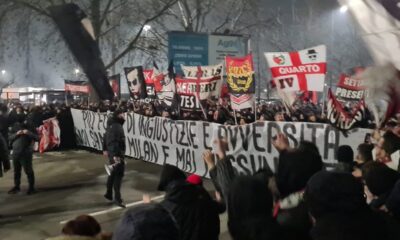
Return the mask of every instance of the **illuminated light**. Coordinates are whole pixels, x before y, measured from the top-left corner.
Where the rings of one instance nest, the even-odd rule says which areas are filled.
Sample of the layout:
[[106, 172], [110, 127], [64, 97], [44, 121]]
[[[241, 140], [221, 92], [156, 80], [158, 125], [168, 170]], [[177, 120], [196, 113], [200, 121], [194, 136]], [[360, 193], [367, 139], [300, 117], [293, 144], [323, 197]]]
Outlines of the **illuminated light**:
[[346, 13], [348, 10], [348, 6], [347, 5], [343, 5], [340, 9], [341, 14], [342, 13]]
[[6, 74], [6, 70], [1, 70], [1, 74], [4, 75]]
[[151, 28], [151, 26], [149, 25], [144, 25], [143, 30], [146, 32], [150, 30]]

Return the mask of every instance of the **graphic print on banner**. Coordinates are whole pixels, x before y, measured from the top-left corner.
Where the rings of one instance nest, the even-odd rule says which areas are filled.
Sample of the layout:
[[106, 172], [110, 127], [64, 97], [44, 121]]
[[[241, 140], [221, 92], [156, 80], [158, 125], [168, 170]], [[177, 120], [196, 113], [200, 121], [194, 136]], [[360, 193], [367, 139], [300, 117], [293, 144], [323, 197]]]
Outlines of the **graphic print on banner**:
[[173, 64], [171, 61], [168, 68], [168, 72], [166, 73], [159, 72], [157, 68], [154, 68], [153, 74], [153, 78], [154, 88], [157, 98], [163, 105], [167, 107], [171, 107], [179, 112], [179, 99], [177, 99], [175, 80], [175, 76]]
[[131, 98], [135, 100], [141, 99], [145, 99], [147, 97], [145, 80], [142, 66], [138, 66], [134, 67], [124, 68], [125, 73]]
[[365, 117], [365, 103], [362, 99], [352, 110], [352, 112], [347, 113], [342, 105], [335, 97], [330, 88], [328, 92], [327, 113], [327, 118], [330, 123], [337, 128], [344, 131], [347, 131], [355, 127], [359, 127], [358, 125], [364, 121]]
[[342, 74], [338, 83], [337, 86], [335, 94], [337, 98], [345, 100], [358, 100], [362, 99], [366, 96], [368, 95], [368, 90], [363, 84], [363, 83], [362, 79], [361, 79], [356, 76], [348, 76], [344, 74]]
[[152, 69], [147, 69], [143, 70], [144, 77], [146, 85], [146, 89], [147, 97], [150, 98], [156, 98], [156, 94], [154, 85], [154, 81], [153, 76], [155, 71]]
[[240, 110], [249, 108], [253, 108], [254, 106], [255, 101], [254, 96], [253, 94], [230, 94], [230, 98], [231, 104], [232, 109], [237, 111]]
[[183, 72], [185, 78], [190, 79], [197, 79], [199, 76], [205, 78], [218, 77], [222, 77], [223, 75], [223, 63], [219, 63], [221, 64], [206, 66], [201, 66], [200, 68], [197, 66], [189, 66], [181, 65], [181, 68]]
[[[208, 176], [208, 171], [202, 159], [202, 154], [206, 149], [214, 150], [214, 139], [226, 138], [228, 145], [227, 157], [240, 174], [250, 175], [260, 169], [269, 166], [273, 171], [279, 157], [279, 153], [272, 145], [272, 137], [281, 132], [288, 136], [291, 146], [297, 146], [299, 142], [305, 140], [313, 142], [318, 147], [324, 162], [331, 163], [337, 158], [337, 150], [340, 145], [350, 145], [355, 152], [360, 141], [373, 131], [369, 129], [355, 129], [346, 135], [329, 124], [292, 122], [260, 122], [239, 126], [227, 126], [214, 123], [198, 121], [179, 121], [158, 117], [147, 117], [129, 112], [126, 116], [126, 121], [123, 126], [126, 137], [126, 155], [134, 158], [161, 165], [168, 163], [178, 167], [186, 172], [195, 173], [201, 176]], [[102, 150], [103, 138], [107, 124], [107, 114], [75, 109], [71, 109], [74, 123], [76, 136], [78, 145]]]
[[109, 78], [110, 87], [111, 86], [114, 93], [114, 97], [116, 97], [120, 98], [121, 96], [121, 89], [120, 74], [115, 75], [111, 76]]
[[77, 93], [83, 93], [88, 94], [89, 92], [89, 87], [88, 82], [84, 81], [79, 81], [65, 80], [65, 84], [64, 88], [66, 92]]
[[230, 93], [238, 94], [249, 93], [255, 93], [255, 80], [254, 67], [253, 63], [252, 54], [248, 54], [247, 56], [243, 57], [234, 57], [226, 56], [226, 68], [227, 82], [229, 89]]
[[207, 100], [213, 98], [218, 99], [220, 95], [222, 84], [222, 64], [212, 66], [199, 66], [195, 67], [187, 66], [181, 66], [183, 71], [187, 74], [184, 78], [180, 77], [175, 77], [176, 85], [176, 91], [180, 96], [181, 109], [190, 111], [197, 110], [201, 110], [201, 106], [199, 101]]
[[326, 46], [322, 45], [296, 52], [278, 52], [264, 53], [272, 74], [273, 79], [277, 88], [283, 91], [314, 91], [321, 92], [324, 90], [324, 86], [326, 71]]

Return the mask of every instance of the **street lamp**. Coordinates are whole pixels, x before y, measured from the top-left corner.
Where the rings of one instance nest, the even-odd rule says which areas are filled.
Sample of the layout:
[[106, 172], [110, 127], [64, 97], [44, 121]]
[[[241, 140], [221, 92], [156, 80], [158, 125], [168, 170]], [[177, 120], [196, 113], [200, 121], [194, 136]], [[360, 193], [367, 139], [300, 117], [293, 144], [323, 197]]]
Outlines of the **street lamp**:
[[144, 24], [143, 29], [145, 33], [145, 37], [147, 37], [148, 33], [148, 32], [151, 28], [151, 25], [145, 25]]
[[6, 70], [1, 70], [1, 74], [4, 75], [6, 74]]
[[146, 33], [151, 29], [151, 25], [144, 25], [143, 29]]
[[81, 71], [77, 68], [75, 69], [74, 70], [76, 77], [77, 77], [80, 72]]

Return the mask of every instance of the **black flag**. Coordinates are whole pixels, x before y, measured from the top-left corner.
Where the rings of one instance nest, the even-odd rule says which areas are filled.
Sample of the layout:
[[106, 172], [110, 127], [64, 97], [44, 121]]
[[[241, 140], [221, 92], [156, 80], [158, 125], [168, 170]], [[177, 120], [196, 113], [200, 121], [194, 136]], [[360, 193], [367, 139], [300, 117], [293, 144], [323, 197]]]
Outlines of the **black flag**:
[[114, 95], [114, 94], [108, 80], [106, 70], [103, 62], [101, 58], [101, 55], [98, 44], [90, 32], [85, 27], [82, 23], [89, 23], [86, 14], [76, 5], [72, 3], [49, 7], [50, 14], [58, 27], [72, 53], [82, 68], [90, 82], [100, 98], [104, 100], [112, 100]]

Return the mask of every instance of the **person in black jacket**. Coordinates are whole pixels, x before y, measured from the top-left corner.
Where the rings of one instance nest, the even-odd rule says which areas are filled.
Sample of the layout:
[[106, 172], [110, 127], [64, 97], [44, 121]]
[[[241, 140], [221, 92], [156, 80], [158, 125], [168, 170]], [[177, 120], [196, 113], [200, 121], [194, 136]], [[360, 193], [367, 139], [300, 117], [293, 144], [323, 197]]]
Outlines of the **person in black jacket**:
[[[107, 127], [103, 142], [103, 151], [104, 155], [108, 156], [109, 162], [112, 167], [109, 176], [107, 180], [107, 190], [104, 196], [107, 199], [111, 201], [113, 200], [119, 206], [124, 208], [125, 206], [121, 197], [120, 190], [125, 169], [125, 164], [124, 157], [126, 148], [124, 131], [122, 127], [125, 121], [124, 114], [121, 110], [116, 110], [109, 119], [107, 123]], [[113, 197], [113, 188], [114, 190], [114, 200]]]
[[1, 178], [3, 176], [3, 172], [6, 172], [11, 169], [10, 168], [9, 156], [8, 145], [5, 140], [3, 136], [0, 133], [0, 176]]
[[22, 167], [26, 174], [28, 179], [29, 187], [27, 193], [28, 195], [32, 194], [36, 192], [35, 187], [35, 178], [34, 174], [32, 160], [33, 162], [33, 148], [34, 142], [39, 140], [39, 138], [35, 131], [30, 129], [25, 121], [22, 123], [18, 122], [14, 125], [13, 133], [10, 137], [10, 141], [13, 150], [12, 155], [14, 170], [14, 186], [9, 192], [9, 194], [15, 194], [20, 191], [21, 175]]
[[217, 240], [220, 232], [220, 224], [219, 217], [220, 205], [210, 197], [204, 188], [188, 183], [185, 175], [181, 170], [174, 166], [166, 164], [162, 171], [158, 191], [166, 191], [165, 199], [160, 203], [164, 208], [168, 210], [175, 219], [179, 227], [180, 235], [180, 240]]

